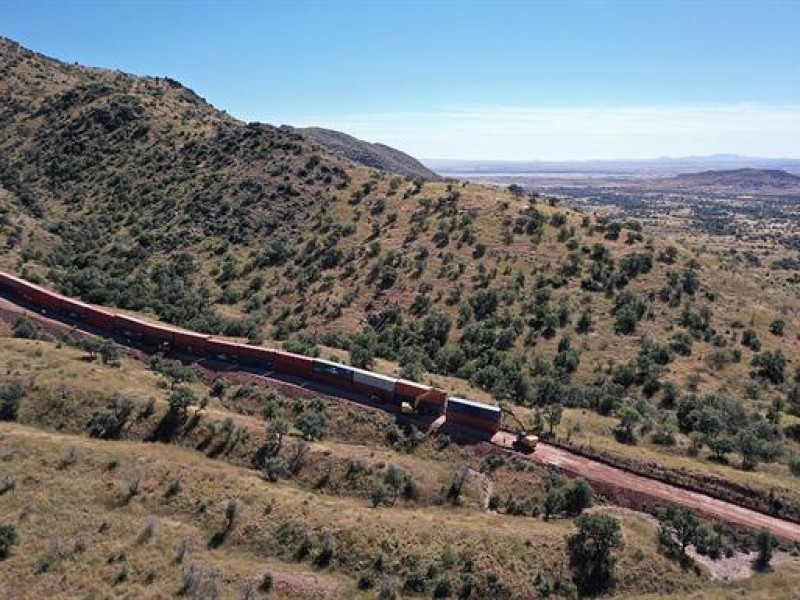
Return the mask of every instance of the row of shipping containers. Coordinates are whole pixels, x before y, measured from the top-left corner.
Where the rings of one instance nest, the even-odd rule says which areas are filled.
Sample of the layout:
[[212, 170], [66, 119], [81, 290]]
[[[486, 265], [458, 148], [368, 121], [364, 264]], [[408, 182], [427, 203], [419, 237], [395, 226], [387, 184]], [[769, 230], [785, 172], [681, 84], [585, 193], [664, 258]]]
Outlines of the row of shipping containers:
[[441, 413], [447, 396], [442, 392], [428, 386], [322, 359], [313, 359], [311, 379], [339, 388], [350, 389], [363, 394], [377, 397], [386, 402], [393, 402], [399, 405], [405, 402], [413, 404], [419, 412]]
[[74, 320], [85, 322], [101, 331], [122, 336], [134, 344], [156, 350], [173, 349], [200, 356], [210, 356], [223, 360], [294, 375], [327, 384], [335, 388], [352, 390], [398, 404], [411, 403], [419, 412], [439, 414], [443, 411], [447, 398], [444, 392], [424, 385], [325, 360], [214, 338], [210, 336], [147, 321], [128, 315], [116, 313], [63, 296], [27, 281], [0, 271], [0, 287], [30, 302], [41, 310], [61, 313]]

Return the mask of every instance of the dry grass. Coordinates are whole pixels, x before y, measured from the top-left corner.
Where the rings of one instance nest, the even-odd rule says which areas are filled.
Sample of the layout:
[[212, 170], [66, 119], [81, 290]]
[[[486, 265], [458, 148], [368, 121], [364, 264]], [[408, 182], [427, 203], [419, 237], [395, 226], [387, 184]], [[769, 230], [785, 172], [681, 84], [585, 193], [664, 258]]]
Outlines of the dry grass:
[[[384, 547], [391, 563], [405, 555], [417, 557], [423, 564], [473, 559], [477, 569], [491, 569], [502, 574], [502, 580], [523, 595], [533, 569], [548, 577], [563, 569], [563, 542], [571, 523], [489, 515], [475, 510], [430, 507], [424, 510], [400, 508], [365, 509], [363, 503], [350, 499], [311, 494], [288, 483], [266, 484], [255, 473], [172, 446], [100, 441], [42, 431], [5, 423], [0, 428], [0, 452], [4, 458], [2, 472], [17, 481], [16, 489], [6, 494], [0, 512], [0, 521], [15, 523], [21, 539], [10, 558], [0, 564], [0, 580], [5, 581], [6, 597], [59, 596], [66, 589], [91, 597], [107, 594], [170, 597], [182, 586], [188, 566], [194, 562], [216, 568], [216, 581], [226, 597], [233, 597], [247, 580], [257, 580], [267, 569], [288, 587], [280, 597], [321, 597], [303, 587], [313, 580], [333, 597], [359, 597], [352, 580], [360, 564], [367, 564]], [[654, 531], [632, 517], [623, 517], [627, 545], [620, 562], [620, 588], [644, 591], [655, 588], [692, 589], [704, 580], [681, 572], [677, 566], [654, 553]], [[284, 564], [294, 551], [278, 540], [280, 528], [306, 528], [315, 535], [315, 545], [324, 530], [334, 533], [342, 556], [335, 559], [333, 568], [312, 569], [303, 561]], [[209, 540], [224, 527], [224, 510], [231, 499], [237, 502], [238, 512], [233, 529], [218, 550], [208, 549]], [[174, 562], [182, 541], [187, 539], [189, 550], [182, 565]], [[170, 498], [164, 495], [171, 481], [181, 480], [181, 491]], [[133, 481], [139, 481], [137, 494], [129, 498]], [[651, 579], [640, 577], [645, 562]], [[73, 458], [63, 467], [66, 451]], [[86, 548], [76, 553], [76, 543]], [[644, 562], [636, 549], [646, 554]]]
[[[313, 443], [310, 465], [296, 478], [276, 484], [265, 483], [256, 471], [243, 467], [247, 446], [213, 461], [194, 449], [190, 437], [178, 441], [190, 448], [133, 441], [106, 442], [17, 424], [1, 424], [0, 429], [0, 475], [12, 477], [17, 486], [2, 497], [0, 522], [15, 523], [21, 540], [8, 560], [0, 563], [0, 576], [10, 597], [60, 596], [66, 588], [89, 598], [116, 595], [171, 597], [182, 587], [191, 564], [204, 565], [223, 597], [236, 597], [266, 571], [273, 573], [281, 597], [311, 597], [360, 598], [354, 579], [383, 552], [398, 585], [415, 564], [457, 577], [464, 560], [472, 560], [476, 574], [496, 572], [515, 597], [532, 597], [535, 573], [548, 580], [568, 579], [563, 541], [573, 526], [568, 522], [489, 514], [482, 511], [485, 490], [479, 480], [471, 477], [461, 508], [441, 503], [440, 488], [450, 480], [452, 460], [476, 464], [478, 459], [455, 447], [439, 453], [425, 444], [411, 455], [380, 446], [336, 439]], [[83, 361], [80, 353], [46, 343], [7, 339], [0, 350], [7, 377], [18, 375], [24, 361], [41, 394], [62, 375], [76, 391], [111, 393], [115, 386], [143, 399], [163, 392], [156, 378], [136, 361], [124, 360], [119, 370]], [[683, 571], [656, 553], [653, 527], [628, 515], [621, 516], [627, 544], [620, 557], [619, 591], [690, 590], [705, 585], [706, 579]], [[393, 464], [412, 474], [419, 484], [420, 498], [373, 510], [364, 492], [339, 486], [316, 488], [318, 477], [330, 469], [337, 481], [348, 460], [360, 460], [378, 476]], [[506, 467], [492, 474], [496, 493], [535, 497], [542, 494], [542, 470], [518, 473]], [[304, 531], [311, 537], [314, 557], [327, 531], [335, 538], [337, 551], [331, 567], [319, 568], [295, 557]], [[205, 412], [204, 423], [233, 417], [239, 426], [252, 428], [254, 438], [263, 425], [258, 417], [232, 415], [219, 408]], [[209, 549], [209, 540], [224, 527], [226, 505], [231, 499], [237, 502], [236, 524], [218, 549]], [[80, 431], [90, 405], [75, 404], [73, 419], [63, 418], [65, 431]], [[182, 565], [173, 560], [184, 539], [190, 548]], [[168, 495], [174, 481], [180, 481], [180, 492]], [[37, 405], [36, 393], [24, 401]]]

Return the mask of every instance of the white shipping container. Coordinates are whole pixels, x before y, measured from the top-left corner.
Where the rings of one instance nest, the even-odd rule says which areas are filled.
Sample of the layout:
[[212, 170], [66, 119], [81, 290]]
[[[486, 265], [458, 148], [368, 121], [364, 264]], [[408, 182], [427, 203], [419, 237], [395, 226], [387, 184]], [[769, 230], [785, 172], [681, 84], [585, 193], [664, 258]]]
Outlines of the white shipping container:
[[372, 372], [359, 369], [354, 369], [353, 381], [356, 383], [372, 387], [376, 389], [388, 392], [393, 394], [397, 379], [385, 375], [377, 374]]

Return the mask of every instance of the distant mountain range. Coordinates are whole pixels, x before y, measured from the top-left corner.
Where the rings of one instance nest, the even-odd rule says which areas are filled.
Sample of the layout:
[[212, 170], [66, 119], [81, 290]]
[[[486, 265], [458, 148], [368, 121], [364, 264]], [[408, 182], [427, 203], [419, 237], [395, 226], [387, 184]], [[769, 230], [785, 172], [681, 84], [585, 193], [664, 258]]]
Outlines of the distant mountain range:
[[442, 159], [423, 159], [423, 163], [438, 174], [446, 176], [450, 175], [527, 174], [602, 174], [626, 176], [663, 177], [714, 170], [758, 169], [781, 170], [800, 173], [800, 159], [776, 159], [723, 154], [719, 155], [631, 160], [544, 161], [478, 161]]
[[742, 188], [781, 187], [789, 187], [800, 186], [800, 177], [782, 170], [772, 169], [762, 169], [745, 168], [732, 170], [709, 170], [697, 173], [685, 173], [669, 179], [675, 183], [696, 186], [726, 186]]

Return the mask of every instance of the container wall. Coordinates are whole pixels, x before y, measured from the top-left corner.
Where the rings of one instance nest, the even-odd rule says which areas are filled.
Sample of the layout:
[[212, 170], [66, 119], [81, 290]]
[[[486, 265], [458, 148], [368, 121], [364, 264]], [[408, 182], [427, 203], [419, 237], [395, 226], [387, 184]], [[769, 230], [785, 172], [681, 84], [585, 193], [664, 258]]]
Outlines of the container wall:
[[313, 364], [313, 359], [302, 355], [281, 351], [273, 351], [272, 356], [274, 369], [279, 372], [282, 372], [302, 377], [311, 377]]
[[359, 369], [353, 369], [353, 379], [354, 383], [393, 394], [396, 386], [397, 380], [389, 376], [379, 374]]
[[374, 396], [385, 402], [394, 402], [394, 390], [391, 391], [378, 389], [366, 384], [356, 382], [355, 379], [352, 383], [352, 389], [368, 397]]
[[114, 313], [104, 309], [69, 298], [64, 298], [61, 308], [61, 312], [72, 319], [84, 322], [103, 330], [110, 332], [113, 327]]
[[208, 353], [212, 355], [211, 357], [217, 360], [222, 360], [231, 362], [235, 360], [234, 351], [233, 347], [228, 342], [215, 338], [209, 338], [206, 342], [206, 348]]
[[404, 401], [409, 402], [414, 400], [421, 395], [432, 390], [429, 386], [401, 379], [398, 379], [396, 383], [395, 392], [398, 401], [402, 402]]
[[204, 353], [208, 351], [208, 341], [210, 336], [202, 334], [180, 331], [176, 331], [174, 334], [174, 346], [181, 351], [196, 354]]
[[490, 421], [495, 421], [499, 423], [501, 419], [501, 412], [499, 408], [494, 406], [475, 402], [455, 397], [450, 397], [447, 402], [447, 414], [456, 413]]
[[324, 384], [336, 389], [347, 390], [352, 389], [353, 384], [351, 379], [337, 375], [331, 375], [326, 372], [314, 371], [311, 377], [313, 381]]
[[320, 359], [314, 359], [312, 368], [315, 375], [323, 375], [347, 382], [353, 381], [353, 368], [342, 364]]
[[164, 328], [124, 315], [117, 314], [114, 319], [114, 326], [116, 330], [127, 337], [135, 338], [149, 344], [172, 343], [173, 339], [173, 333], [170, 329]]
[[489, 433], [496, 433], [500, 427], [500, 423], [495, 421], [483, 419], [474, 416], [457, 413], [446, 412], [446, 422], [468, 428]]

